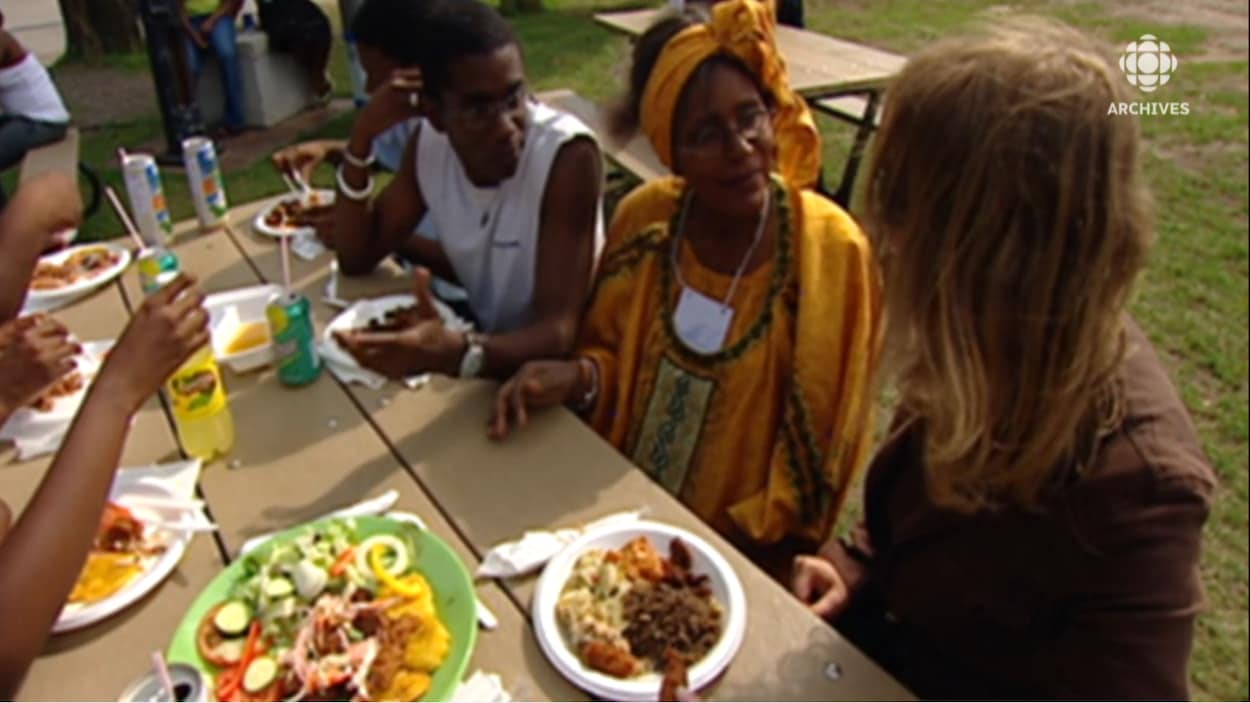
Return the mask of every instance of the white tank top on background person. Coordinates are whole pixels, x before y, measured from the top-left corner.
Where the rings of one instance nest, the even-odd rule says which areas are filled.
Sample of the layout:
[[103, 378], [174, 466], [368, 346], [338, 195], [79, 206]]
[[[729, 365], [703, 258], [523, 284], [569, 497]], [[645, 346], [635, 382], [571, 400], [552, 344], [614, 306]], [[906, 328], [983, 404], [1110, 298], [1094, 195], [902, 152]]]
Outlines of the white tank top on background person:
[[46, 68], [41, 64], [33, 53], [28, 52], [24, 58], [12, 66], [0, 70], [0, 112], [7, 115], [21, 116], [33, 120], [60, 124], [69, 122], [70, 115]]
[[[534, 318], [532, 306], [541, 211], [545, 190], [555, 156], [565, 143], [580, 136], [595, 139], [593, 132], [577, 118], [536, 102], [530, 104], [530, 122], [516, 173], [497, 187], [480, 188], [471, 183], [447, 136], [425, 123], [419, 129], [416, 174], [418, 184], [429, 211], [428, 217], [468, 299], [481, 330], [498, 334], [526, 327]], [[604, 238], [601, 198], [596, 207], [594, 254], [597, 260]]]

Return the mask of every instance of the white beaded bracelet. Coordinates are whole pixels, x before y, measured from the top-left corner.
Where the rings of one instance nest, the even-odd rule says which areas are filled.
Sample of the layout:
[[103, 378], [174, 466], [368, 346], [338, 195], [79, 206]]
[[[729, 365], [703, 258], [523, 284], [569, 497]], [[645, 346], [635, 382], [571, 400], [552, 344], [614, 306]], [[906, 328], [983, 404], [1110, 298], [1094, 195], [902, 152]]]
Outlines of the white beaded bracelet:
[[376, 156], [374, 152], [371, 148], [367, 156], [363, 159], [359, 158], [352, 154], [349, 147], [344, 146], [342, 153], [344, 162], [361, 169], [370, 169], [376, 162]]
[[367, 179], [364, 187], [358, 190], [351, 187], [346, 181], [344, 177], [344, 170], [341, 164], [336, 173], [337, 186], [340, 192], [347, 198], [354, 201], [365, 201], [371, 196], [374, 186], [374, 182], [372, 174], [367, 174]]

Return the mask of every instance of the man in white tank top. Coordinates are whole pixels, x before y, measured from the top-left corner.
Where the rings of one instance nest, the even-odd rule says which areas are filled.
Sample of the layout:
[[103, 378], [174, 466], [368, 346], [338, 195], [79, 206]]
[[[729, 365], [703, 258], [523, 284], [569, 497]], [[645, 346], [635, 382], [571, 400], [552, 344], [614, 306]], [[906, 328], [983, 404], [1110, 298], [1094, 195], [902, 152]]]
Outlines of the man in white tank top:
[[[602, 158], [592, 132], [575, 118], [532, 101], [526, 84], [520, 49], [510, 26], [492, 8], [475, 0], [442, 0], [427, 19], [420, 95], [394, 82], [379, 88], [354, 125], [338, 176], [340, 206], [336, 207], [335, 248], [344, 274], [367, 275], [382, 259], [397, 252], [426, 266], [416, 274], [419, 300], [428, 301], [430, 273], [462, 285], [481, 332], [467, 334], [447, 329], [425, 302], [426, 318], [410, 329], [394, 334], [354, 334], [343, 341], [363, 364], [395, 378], [426, 370], [451, 375], [505, 377], [528, 359], [565, 355], [575, 341], [578, 320], [589, 290], [594, 262], [602, 245]], [[385, 115], [385, 102], [421, 104], [425, 117], [412, 137], [395, 179], [372, 202], [371, 145], [387, 124], [369, 119], [370, 107], [378, 103], [377, 115]], [[438, 239], [411, 236], [414, 228], [427, 214]]]

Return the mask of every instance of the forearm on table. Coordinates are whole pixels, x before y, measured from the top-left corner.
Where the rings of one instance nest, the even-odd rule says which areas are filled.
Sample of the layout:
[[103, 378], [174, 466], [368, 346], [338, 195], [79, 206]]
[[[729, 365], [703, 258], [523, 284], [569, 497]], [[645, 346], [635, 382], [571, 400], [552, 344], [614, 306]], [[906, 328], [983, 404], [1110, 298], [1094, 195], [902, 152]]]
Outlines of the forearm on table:
[[449, 282], [459, 284], [459, 279], [445, 252], [438, 243], [415, 234], [398, 244], [395, 250], [399, 255], [409, 262], [426, 267], [432, 275]]
[[94, 538], [128, 431], [132, 411], [104, 393], [90, 391], [62, 446], [27, 507], [0, 545], [0, 622], [4, 622], [4, 637], [0, 639], [0, 699], [12, 700], [31, 662], [40, 652], [79, 573]]
[[0, 323], [13, 319], [20, 312], [32, 276], [40, 255], [49, 240], [49, 233], [32, 231], [17, 215], [8, 216], [14, 209], [11, 204], [5, 216], [0, 216], [0, 250], [3, 254], [0, 258]]
[[512, 332], [488, 336], [484, 344], [485, 360], [483, 375], [500, 380], [508, 378], [526, 362], [531, 360], [568, 358], [575, 341], [578, 321], [567, 315], [554, 315], [541, 319], [525, 328]]

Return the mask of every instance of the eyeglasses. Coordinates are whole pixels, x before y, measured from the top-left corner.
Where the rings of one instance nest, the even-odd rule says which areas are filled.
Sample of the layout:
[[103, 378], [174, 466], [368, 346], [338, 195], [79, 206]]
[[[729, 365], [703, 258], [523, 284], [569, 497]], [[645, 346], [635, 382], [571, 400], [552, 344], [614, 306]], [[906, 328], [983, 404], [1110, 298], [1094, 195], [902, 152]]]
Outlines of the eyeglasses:
[[498, 119], [502, 115], [514, 114], [522, 110], [527, 104], [529, 97], [529, 92], [527, 86], [520, 84], [512, 89], [505, 97], [496, 99], [469, 99], [462, 105], [457, 106], [452, 110], [453, 116], [466, 127], [473, 130], [485, 130], [490, 128]]
[[682, 138], [678, 146], [679, 150], [698, 156], [715, 156], [720, 149], [727, 151], [734, 145], [733, 140], [742, 140], [752, 147], [771, 129], [771, 113], [762, 106], [750, 106], [740, 110], [731, 123], [727, 124], [719, 121], [705, 123]]

